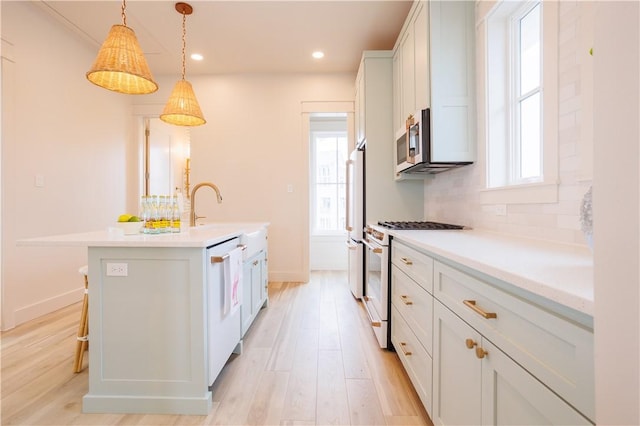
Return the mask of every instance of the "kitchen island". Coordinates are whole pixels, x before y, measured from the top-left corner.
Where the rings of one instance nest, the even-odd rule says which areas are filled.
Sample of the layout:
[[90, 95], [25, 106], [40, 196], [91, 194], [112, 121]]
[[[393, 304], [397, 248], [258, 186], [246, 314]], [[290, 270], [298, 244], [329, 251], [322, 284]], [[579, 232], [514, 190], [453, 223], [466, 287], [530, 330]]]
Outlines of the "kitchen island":
[[224, 264], [229, 255], [239, 247], [245, 247], [244, 259], [266, 248], [266, 223], [228, 224], [206, 225], [185, 229], [181, 233], [152, 235], [123, 235], [120, 230], [112, 228], [102, 231], [37, 238], [19, 241], [20, 245], [48, 247], [63, 246], [84, 246], [88, 247], [89, 307], [89, 390], [83, 399], [83, 411], [107, 413], [208, 414], [212, 407], [211, 385], [231, 354], [242, 350], [241, 311], [230, 309], [225, 305]]

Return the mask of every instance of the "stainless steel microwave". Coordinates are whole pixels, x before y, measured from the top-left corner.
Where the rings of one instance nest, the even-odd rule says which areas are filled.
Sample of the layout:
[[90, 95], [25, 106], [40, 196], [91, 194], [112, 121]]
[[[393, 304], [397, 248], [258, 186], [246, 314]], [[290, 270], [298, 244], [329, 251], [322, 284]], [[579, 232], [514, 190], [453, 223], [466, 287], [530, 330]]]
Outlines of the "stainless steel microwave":
[[397, 174], [402, 173], [426, 173], [433, 174], [470, 164], [473, 162], [433, 162], [431, 156], [432, 147], [431, 128], [431, 110], [428, 108], [419, 111], [407, 119], [404, 134], [398, 135], [395, 143], [396, 153], [396, 162], [395, 171]]

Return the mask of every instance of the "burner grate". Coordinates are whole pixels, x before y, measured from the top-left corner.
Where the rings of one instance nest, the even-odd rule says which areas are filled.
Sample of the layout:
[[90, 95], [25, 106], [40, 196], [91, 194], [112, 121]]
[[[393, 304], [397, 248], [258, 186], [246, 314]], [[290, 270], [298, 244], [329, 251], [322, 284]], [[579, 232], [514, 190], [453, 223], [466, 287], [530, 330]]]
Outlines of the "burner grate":
[[388, 229], [401, 230], [457, 230], [464, 229], [464, 226], [428, 221], [381, 221], [377, 224]]

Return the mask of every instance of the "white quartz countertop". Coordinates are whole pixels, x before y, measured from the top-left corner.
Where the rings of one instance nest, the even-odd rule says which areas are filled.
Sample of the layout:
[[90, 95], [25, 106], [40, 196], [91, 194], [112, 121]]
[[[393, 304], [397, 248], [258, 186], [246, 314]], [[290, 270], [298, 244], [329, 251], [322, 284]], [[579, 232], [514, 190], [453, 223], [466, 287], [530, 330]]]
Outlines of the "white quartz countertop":
[[49, 236], [19, 240], [17, 244], [21, 246], [38, 246], [42, 247], [63, 246], [108, 247], [187, 247], [205, 248], [234, 237], [249, 233], [269, 225], [265, 222], [252, 222], [250, 223], [222, 223], [208, 224], [183, 229], [181, 233], [174, 233], [151, 235], [144, 234], [124, 235], [118, 228], [109, 228], [104, 230], [82, 233]]
[[486, 231], [473, 230], [451, 231], [438, 230], [426, 231], [383, 230], [389, 234], [410, 244], [518, 287], [593, 317], [594, 307], [593, 274], [593, 256], [587, 247], [514, 237]]

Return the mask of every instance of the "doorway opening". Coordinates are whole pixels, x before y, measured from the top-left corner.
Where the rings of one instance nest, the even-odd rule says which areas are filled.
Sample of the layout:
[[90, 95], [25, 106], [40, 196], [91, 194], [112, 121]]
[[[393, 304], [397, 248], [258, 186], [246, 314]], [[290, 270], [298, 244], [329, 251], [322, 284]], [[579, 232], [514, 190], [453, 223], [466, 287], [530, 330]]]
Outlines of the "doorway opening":
[[346, 182], [346, 162], [349, 150], [348, 123], [347, 112], [322, 112], [320, 113], [311, 113], [309, 117], [309, 196], [310, 240], [310, 270], [347, 270], [347, 258], [345, 222]]

